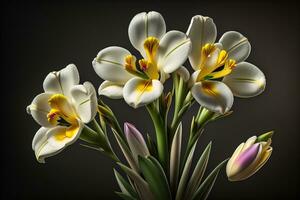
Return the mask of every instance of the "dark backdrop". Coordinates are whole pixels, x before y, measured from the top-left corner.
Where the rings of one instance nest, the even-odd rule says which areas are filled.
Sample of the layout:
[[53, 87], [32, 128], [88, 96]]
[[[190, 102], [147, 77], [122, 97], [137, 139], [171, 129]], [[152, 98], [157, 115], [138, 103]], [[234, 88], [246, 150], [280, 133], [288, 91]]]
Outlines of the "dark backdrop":
[[[213, 149], [209, 169], [231, 154], [237, 145], [251, 136], [273, 129], [276, 133], [273, 144], [274, 150], [270, 160], [257, 174], [246, 181], [237, 183], [228, 182], [223, 169], [209, 199], [273, 199], [277, 198], [292, 199], [299, 198], [299, 125], [298, 115], [299, 111], [299, 7], [284, 1], [280, 3], [244, 3], [237, 1], [224, 1], [220, 2], [199, 0], [191, 3], [185, 1], [164, 3], [156, 2], [143, 3], [117, 2], [113, 3], [101, 2], [77, 3], [73, 2], [41, 3], [19, 3], [11, 1], [1, 6], [1, 47], [2, 51], [1, 78], [3, 82], [1, 98], [2, 102], [1, 114], [6, 120], [2, 120], [1, 143], [1, 198], [9, 199], [117, 199], [114, 190], [119, 190], [114, 179], [112, 169], [115, 165], [107, 158], [98, 153], [80, 146], [78, 143], [69, 147], [57, 156], [49, 158], [46, 164], [40, 164], [36, 162], [31, 146], [32, 138], [39, 127], [25, 111], [26, 107], [36, 95], [42, 91], [42, 80], [51, 70], [58, 70], [70, 63], [75, 63], [80, 71], [81, 81], [90, 80], [98, 87], [101, 81], [94, 72], [91, 63], [99, 50], [112, 45], [122, 46], [134, 52], [127, 35], [128, 24], [135, 14], [144, 11], [156, 10], [162, 13], [166, 21], [168, 30], [177, 29], [185, 32], [193, 15], [200, 14], [212, 17], [218, 28], [218, 38], [224, 31], [237, 30], [246, 35], [252, 44], [252, 51], [248, 61], [260, 67], [267, 77], [267, 87], [265, 92], [256, 98], [248, 99], [235, 99], [232, 116], [209, 125], [197, 148], [198, 156], [206, 144], [213, 139]], [[121, 122], [127, 121], [132, 122], [142, 131], [154, 132], [150, 119], [143, 108], [135, 110], [126, 105], [122, 100], [111, 100], [103, 99], [114, 109]], [[188, 122], [197, 109], [196, 105], [187, 115], [183, 126], [187, 132]]]

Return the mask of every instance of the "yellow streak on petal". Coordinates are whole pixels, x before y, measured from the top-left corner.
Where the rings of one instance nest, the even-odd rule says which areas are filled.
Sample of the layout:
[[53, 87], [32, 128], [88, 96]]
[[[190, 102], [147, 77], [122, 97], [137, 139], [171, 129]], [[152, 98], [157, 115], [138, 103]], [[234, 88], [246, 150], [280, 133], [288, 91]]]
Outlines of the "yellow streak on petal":
[[136, 87], [136, 89], [135, 89], [137, 93], [136, 102], [139, 102], [141, 97], [145, 92], [149, 92], [153, 90], [153, 88], [152, 81], [150, 80], [145, 80], [143, 81], [142, 81], [139, 83], [138, 84]]
[[56, 133], [54, 136], [57, 141], [62, 141], [67, 138], [72, 138], [78, 131], [79, 127], [78, 123], [69, 127], [65, 130], [61, 132]]
[[152, 90], [153, 89], [152, 82], [153, 81], [143, 81], [139, 83], [136, 88], [136, 91], [140, 93], [148, 92]]
[[219, 92], [216, 87], [212, 84], [208, 82], [204, 82], [206, 81], [202, 82], [203, 91], [208, 95], [211, 96], [217, 96]]
[[54, 135], [55, 139], [58, 141], [62, 141], [66, 138], [66, 134], [64, 133], [66, 133], [64, 130], [63, 132], [59, 132]]
[[72, 137], [78, 132], [79, 126], [77, 123], [76, 125], [74, 125], [70, 127], [66, 130], [66, 137], [71, 138]]
[[144, 47], [147, 57], [148, 61], [152, 62], [152, 64], [155, 60], [155, 58], [157, 51], [157, 50], [159, 46], [159, 42], [157, 38], [153, 37], [148, 37], [144, 42]]
[[156, 56], [157, 50], [159, 46], [159, 41], [157, 38], [153, 37], [148, 37], [144, 42], [144, 47], [146, 54], [147, 59], [146, 60], [144, 59], [139, 60], [140, 68], [147, 74], [149, 78], [154, 79], [159, 79], [159, 72], [156, 61]]

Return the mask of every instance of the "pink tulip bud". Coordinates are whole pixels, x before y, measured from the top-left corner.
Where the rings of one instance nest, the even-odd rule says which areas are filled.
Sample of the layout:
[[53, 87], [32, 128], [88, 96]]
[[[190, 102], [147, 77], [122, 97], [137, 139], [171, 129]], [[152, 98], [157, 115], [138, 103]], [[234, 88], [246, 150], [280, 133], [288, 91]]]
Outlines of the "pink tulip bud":
[[231, 157], [227, 164], [226, 171], [229, 181], [238, 181], [243, 180], [248, 178], [258, 171], [267, 161], [271, 155], [272, 151], [272, 147], [270, 146], [271, 142], [271, 138], [269, 138], [267, 142], [265, 141], [257, 141], [257, 136], [252, 136], [254, 137], [249, 138], [246, 142], [239, 145]]

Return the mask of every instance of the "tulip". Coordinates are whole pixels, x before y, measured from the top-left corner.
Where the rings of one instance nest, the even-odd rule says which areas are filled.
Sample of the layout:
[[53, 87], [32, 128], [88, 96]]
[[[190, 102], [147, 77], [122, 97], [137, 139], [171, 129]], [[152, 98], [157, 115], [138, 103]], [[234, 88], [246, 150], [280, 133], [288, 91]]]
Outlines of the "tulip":
[[35, 153], [38, 162], [44, 163], [46, 158], [54, 155], [62, 151], [66, 147], [75, 142], [79, 137], [85, 123], [90, 122], [95, 117], [97, 109], [97, 99], [95, 89], [91, 83], [87, 82], [81, 85], [79, 83], [79, 76], [78, 71], [75, 65], [71, 64], [57, 72], [52, 72], [48, 74], [43, 83], [44, 92], [36, 96], [33, 100], [31, 104], [27, 107], [27, 111], [41, 127], [34, 136], [32, 143], [32, 147]]
[[124, 126], [124, 132], [129, 146], [135, 161], [138, 165], [138, 156], [146, 157], [146, 156], [150, 155], [150, 154], [145, 141], [141, 133], [137, 130], [135, 126], [129, 123], [125, 123]]
[[258, 95], [264, 91], [266, 83], [265, 77], [262, 71], [252, 64], [247, 62], [244, 62], [250, 54], [251, 48], [250, 44], [247, 38], [241, 34], [235, 31], [229, 31], [223, 34], [219, 41], [215, 44], [217, 33], [216, 26], [211, 18], [198, 15], [192, 18], [187, 34], [192, 43], [192, 49], [189, 58], [190, 63], [195, 71], [191, 77], [190, 82], [191, 91], [193, 96], [198, 103], [204, 107], [214, 112], [221, 113], [226, 113], [231, 109], [234, 100], [234, 96], [245, 98], [252, 97]]
[[269, 132], [258, 137], [254, 136], [248, 139], [246, 142], [239, 145], [231, 157], [227, 164], [226, 171], [229, 181], [239, 181], [244, 180], [248, 178], [257, 172], [267, 161], [271, 155], [272, 151], [272, 147], [270, 146], [271, 142], [271, 138], [274, 132]]
[[98, 91], [99, 95], [103, 95], [115, 99], [123, 98], [131, 106], [135, 108], [149, 104], [161, 96], [163, 89], [163, 84], [168, 77], [170, 73], [174, 72], [182, 67], [182, 65], [188, 57], [191, 47], [190, 39], [182, 32], [173, 30], [166, 33], [166, 25], [163, 17], [157, 12], [152, 11], [148, 13], [144, 12], [135, 15], [129, 24], [128, 33], [130, 41], [134, 48], [140, 52], [142, 58], [138, 60], [127, 50], [121, 47], [115, 46], [108, 47], [100, 51], [92, 63], [95, 71], [104, 81], [100, 86]]

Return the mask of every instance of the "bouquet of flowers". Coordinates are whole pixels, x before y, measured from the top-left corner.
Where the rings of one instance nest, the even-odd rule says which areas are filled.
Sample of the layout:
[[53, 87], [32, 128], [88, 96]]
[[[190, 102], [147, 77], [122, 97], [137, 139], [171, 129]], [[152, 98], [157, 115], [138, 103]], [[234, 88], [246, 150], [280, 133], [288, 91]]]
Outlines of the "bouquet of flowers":
[[[273, 133], [272, 131], [250, 138], [238, 146], [230, 158], [223, 161], [205, 176], [206, 167], [209, 160], [212, 144], [208, 144], [200, 157], [194, 155], [197, 142], [207, 124], [232, 114], [231, 108], [234, 101], [234, 96], [244, 98], [253, 97], [260, 94], [265, 89], [266, 81], [265, 77], [261, 70], [252, 64], [245, 61], [250, 53], [251, 47], [247, 38], [238, 32], [232, 31], [227, 32], [216, 42], [217, 31], [216, 26], [211, 18], [198, 15], [193, 17], [186, 33], [174, 30], [166, 32], [166, 25], [161, 13], [152, 11], [140, 13], [134, 16], [129, 25], [128, 32], [130, 43], [142, 54], [137, 57], [122, 47], [113, 46], [102, 49], [92, 62], [93, 68], [103, 81], [98, 90], [98, 94], [114, 99], [124, 99], [128, 105], [134, 108], [145, 107], [152, 119], [156, 138], [141, 134], [137, 128], [131, 123], [125, 123], [123, 129], [112, 109], [98, 97], [94, 87], [90, 82], [80, 83], [77, 67], [73, 63], [58, 71], [52, 72], [47, 75], [43, 83], [44, 92], [36, 96], [26, 110], [41, 127], [36, 133], [32, 142], [32, 147], [38, 162], [44, 163], [46, 158], [59, 153], [65, 148], [78, 140], [84, 141], [84, 146], [100, 151], [117, 163], [118, 170], [114, 169], [115, 178], [120, 188], [120, 192], [116, 192], [122, 199], [131, 200], [142, 199], [150, 200], [159, 199], [164, 200], [171, 199], [182, 200], [203, 199], [207, 198], [222, 167], [226, 165], [226, 173], [230, 181], [238, 181], [246, 179], [252, 175], [266, 163], [272, 153], [271, 140]], [[181, 122], [185, 113], [194, 105], [199, 107], [198, 113], [192, 118], [189, 130], [183, 130]], [[166, 81], [172, 81], [173, 87], [170, 91], [163, 90]], [[194, 72], [190, 74], [183, 64], [188, 60]], [[121, 159], [115, 152], [116, 148], [120, 148], [125, 159]], [[112, 147], [110, 133], [117, 142], [118, 147]], [[182, 148], [182, 137], [188, 137], [186, 148]], [[192, 167], [192, 161], [197, 159], [196, 165]], [[123, 176], [117, 171], [123, 171]]]

